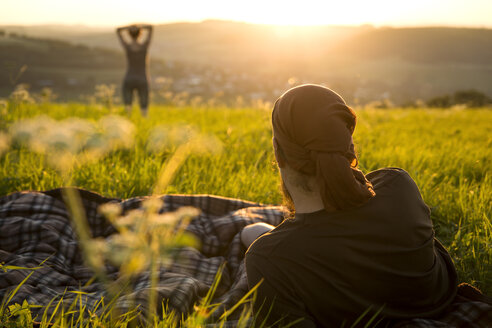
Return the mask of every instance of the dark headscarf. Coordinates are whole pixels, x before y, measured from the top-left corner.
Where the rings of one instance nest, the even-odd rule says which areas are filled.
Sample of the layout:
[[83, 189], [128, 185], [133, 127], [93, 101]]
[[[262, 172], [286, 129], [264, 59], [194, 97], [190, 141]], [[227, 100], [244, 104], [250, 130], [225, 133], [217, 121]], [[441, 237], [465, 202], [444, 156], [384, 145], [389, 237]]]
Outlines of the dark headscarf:
[[330, 211], [334, 207], [340, 210], [359, 206], [375, 195], [372, 185], [357, 167], [357, 161], [351, 136], [355, 128], [356, 116], [354, 112], [337, 93], [325, 87], [316, 85], [302, 85], [286, 91], [276, 102], [272, 114], [272, 121], [274, 137], [273, 142], [276, 156], [279, 167], [283, 167], [285, 162], [293, 169], [307, 175], [316, 176], [325, 208]]

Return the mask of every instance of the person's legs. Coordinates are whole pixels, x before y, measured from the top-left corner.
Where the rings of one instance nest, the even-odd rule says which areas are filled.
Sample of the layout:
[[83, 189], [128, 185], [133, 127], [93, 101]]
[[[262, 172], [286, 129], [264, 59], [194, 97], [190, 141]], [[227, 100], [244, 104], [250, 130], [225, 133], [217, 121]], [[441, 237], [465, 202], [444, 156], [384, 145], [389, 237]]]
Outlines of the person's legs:
[[123, 83], [122, 90], [123, 96], [123, 100], [125, 107], [126, 111], [129, 113], [131, 112], [131, 108], [133, 100], [133, 89], [131, 84], [129, 80], [128, 82], [128, 79], [125, 79]]
[[140, 83], [137, 89], [139, 97], [140, 108], [143, 116], [147, 116], [148, 106], [149, 90], [147, 81], [143, 81], [145, 82]]

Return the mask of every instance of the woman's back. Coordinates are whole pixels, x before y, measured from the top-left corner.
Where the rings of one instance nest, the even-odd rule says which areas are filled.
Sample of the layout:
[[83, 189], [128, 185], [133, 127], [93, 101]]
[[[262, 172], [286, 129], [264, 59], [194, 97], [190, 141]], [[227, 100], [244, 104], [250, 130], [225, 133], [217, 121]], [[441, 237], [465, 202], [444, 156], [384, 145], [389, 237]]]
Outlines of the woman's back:
[[147, 66], [148, 68], [148, 44], [127, 44], [125, 47], [126, 56], [128, 65], [127, 64], [127, 69], [126, 76], [133, 79], [147, 79], [148, 75]]
[[435, 240], [429, 210], [423, 201], [416, 185], [406, 172], [400, 169], [383, 169], [367, 175], [377, 194], [365, 204], [357, 208], [329, 213], [323, 210], [313, 213], [296, 215], [295, 220], [287, 220], [274, 230], [255, 241], [246, 254], [249, 281], [252, 286], [264, 277], [269, 289], [275, 290], [282, 305], [274, 309], [297, 317], [305, 316], [318, 325], [327, 326], [342, 324], [342, 319], [354, 320], [371, 306], [372, 313], [382, 309], [382, 315], [397, 318], [423, 316], [438, 312], [450, 302], [456, 290], [456, 274], [451, 260], [442, 246]]

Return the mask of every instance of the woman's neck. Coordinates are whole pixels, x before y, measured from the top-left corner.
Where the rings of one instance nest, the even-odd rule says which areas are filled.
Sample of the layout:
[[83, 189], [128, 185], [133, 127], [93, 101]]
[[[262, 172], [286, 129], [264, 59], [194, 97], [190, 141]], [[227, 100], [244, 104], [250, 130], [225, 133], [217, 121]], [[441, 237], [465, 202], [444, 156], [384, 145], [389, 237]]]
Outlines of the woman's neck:
[[[324, 204], [320, 194], [318, 185], [315, 177], [309, 177], [310, 181], [303, 183], [304, 187], [297, 183], [295, 178], [293, 178], [293, 173], [290, 168], [285, 169], [281, 168], [280, 171], [283, 182], [290, 195], [294, 204], [295, 209], [296, 213], [310, 213], [318, 211], [327, 208]], [[310, 190], [306, 190], [305, 186], [309, 186]]]
[[289, 191], [293, 200], [296, 213], [309, 213], [316, 212], [320, 210], [324, 209], [324, 205], [319, 193], [298, 193], [294, 192], [289, 189]]

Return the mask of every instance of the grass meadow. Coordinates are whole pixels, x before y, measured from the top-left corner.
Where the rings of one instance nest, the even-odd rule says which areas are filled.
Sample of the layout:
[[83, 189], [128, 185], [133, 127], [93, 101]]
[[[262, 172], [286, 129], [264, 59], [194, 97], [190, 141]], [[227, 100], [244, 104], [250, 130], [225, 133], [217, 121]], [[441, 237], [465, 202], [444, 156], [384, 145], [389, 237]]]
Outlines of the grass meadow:
[[[432, 209], [432, 218], [437, 236], [449, 250], [457, 268], [460, 281], [472, 283], [486, 293], [492, 294], [492, 111], [487, 109], [361, 109], [357, 110], [358, 121], [354, 137], [361, 169], [366, 172], [384, 167], [400, 167], [408, 171], [419, 187], [425, 201]], [[135, 127], [134, 145], [130, 148], [111, 151], [98, 159], [76, 166], [71, 174], [70, 184], [97, 192], [106, 196], [125, 198], [152, 194], [161, 169], [176, 149], [173, 145], [157, 150], [150, 149], [148, 141], [155, 126], [192, 126], [198, 133], [215, 136], [221, 143], [222, 151], [191, 153], [162, 192], [175, 193], [211, 194], [240, 198], [267, 204], [281, 204], [278, 173], [275, 166], [271, 143], [270, 110], [249, 108], [204, 108], [151, 106], [148, 117], [143, 119], [136, 108], [130, 116], [119, 107], [109, 109], [99, 104], [55, 103], [26, 104], [7, 102], [0, 109], [0, 131], [7, 133], [12, 125], [20, 120], [44, 114], [58, 121], [73, 116], [94, 122], [111, 112], [131, 120]], [[35, 153], [23, 146], [13, 145], [0, 152], [0, 196], [21, 190], [45, 190], [62, 186], [68, 181], [45, 159], [50, 156]]]

